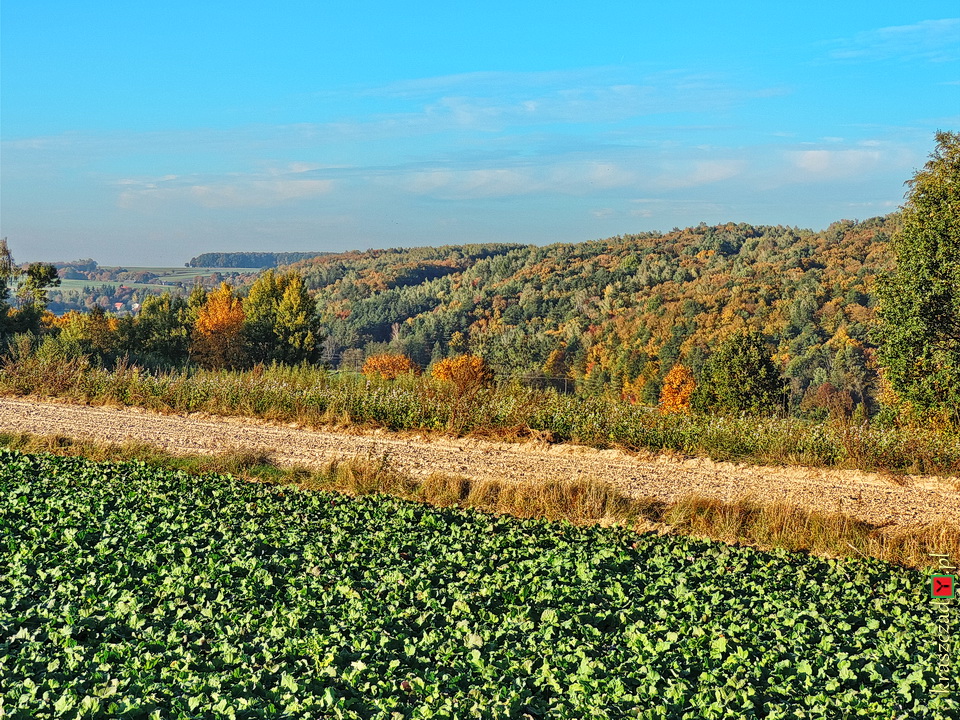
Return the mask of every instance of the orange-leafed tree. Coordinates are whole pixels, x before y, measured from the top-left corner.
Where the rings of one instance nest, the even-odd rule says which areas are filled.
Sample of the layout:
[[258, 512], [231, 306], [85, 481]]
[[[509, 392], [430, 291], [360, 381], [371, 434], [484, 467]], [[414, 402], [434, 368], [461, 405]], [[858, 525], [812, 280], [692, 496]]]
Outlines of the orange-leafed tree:
[[241, 300], [234, 295], [231, 286], [223, 282], [219, 288], [208, 295], [204, 304], [199, 308], [194, 325], [190, 349], [190, 357], [201, 366], [211, 369], [233, 369], [243, 365], [245, 358], [243, 336], [242, 332], [245, 318]]
[[369, 376], [378, 375], [385, 379], [392, 380], [402, 375], [413, 374], [420, 374], [421, 368], [404, 354], [379, 354], [368, 357], [362, 368], [362, 374]]
[[567, 377], [569, 371], [567, 354], [564, 347], [558, 347], [551, 351], [543, 366], [543, 371], [549, 376], [557, 378], [562, 378]]
[[462, 392], [478, 389], [492, 380], [492, 373], [483, 358], [473, 355], [461, 355], [451, 358], [445, 358], [434, 365], [432, 372], [433, 377], [442, 380], [450, 381]]
[[662, 413], [686, 413], [690, 411], [691, 399], [696, 386], [694, 378], [690, 370], [679, 363], [673, 366], [664, 379], [660, 397], [660, 409]]

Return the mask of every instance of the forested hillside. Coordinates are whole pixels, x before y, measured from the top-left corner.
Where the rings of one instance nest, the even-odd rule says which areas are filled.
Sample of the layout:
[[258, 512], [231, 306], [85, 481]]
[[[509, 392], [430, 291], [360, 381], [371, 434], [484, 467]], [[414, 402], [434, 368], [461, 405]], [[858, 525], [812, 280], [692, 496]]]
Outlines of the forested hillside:
[[[108, 366], [123, 358], [152, 367], [180, 367], [192, 362], [208, 367], [242, 369], [257, 363], [320, 363], [333, 368], [358, 370], [372, 355], [401, 354], [423, 368], [453, 356], [478, 355], [495, 375], [592, 394], [604, 393], [651, 405], [665, 402], [664, 379], [673, 368], [675, 382], [717, 395], [710, 358], [753, 357], [732, 382], [731, 403], [705, 397], [702, 406], [749, 410], [734, 395], [750, 396], [767, 411], [775, 409], [821, 416], [834, 409], [849, 415], [860, 405], [868, 415], [878, 407], [879, 386], [874, 360], [875, 278], [895, 265], [889, 241], [901, 219], [899, 214], [860, 222], [839, 221], [820, 233], [781, 226], [705, 225], [659, 234], [628, 235], [590, 242], [545, 246], [493, 244], [372, 250], [318, 255], [225, 285], [211, 293], [198, 286], [189, 297], [146, 297], [136, 312], [116, 315], [70, 313], [36, 322], [50, 297], [44, 288], [29, 307], [10, 316], [11, 331], [36, 326], [71, 353], [91, 354]], [[750, 392], [742, 393], [744, 380], [759, 374], [767, 378]], [[671, 400], [686, 408], [688, 396]]]
[[742, 328], [763, 332], [790, 387], [790, 401], [795, 407], [823, 405], [840, 392], [855, 403], [872, 402], [875, 380], [869, 327], [874, 317], [874, 277], [893, 265], [887, 242], [899, 219], [893, 215], [860, 222], [841, 221], [818, 233], [782, 226], [704, 225], [664, 234], [627, 235], [599, 241], [541, 247], [509, 245], [376, 250], [323, 256], [293, 264], [315, 297], [326, 336], [326, 359], [350, 365], [375, 352], [403, 352], [423, 366], [442, 357], [468, 351], [483, 356], [498, 373], [567, 377], [592, 390], [610, 389], [656, 404], [665, 374], [680, 360], [697, 374], [721, 340]]

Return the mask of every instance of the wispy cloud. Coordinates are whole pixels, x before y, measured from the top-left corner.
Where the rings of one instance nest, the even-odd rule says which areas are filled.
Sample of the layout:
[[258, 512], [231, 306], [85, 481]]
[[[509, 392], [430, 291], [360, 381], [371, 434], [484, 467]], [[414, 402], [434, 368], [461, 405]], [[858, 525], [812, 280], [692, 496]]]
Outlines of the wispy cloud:
[[768, 97], [785, 93], [781, 87], [743, 87], [721, 73], [669, 71], [626, 74], [623, 68], [595, 68], [568, 72], [484, 72], [410, 80], [379, 87], [355, 88], [333, 93], [318, 94], [318, 100], [374, 99], [394, 104], [393, 112], [363, 113], [340, 118], [328, 126], [344, 134], [376, 135], [425, 132], [466, 131], [496, 132], [510, 128], [555, 123], [575, 125], [593, 125], [672, 113], [711, 113], [760, 97]]
[[875, 140], [865, 140], [854, 145], [841, 148], [831, 147], [801, 148], [784, 151], [785, 170], [795, 172], [792, 182], [816, 182], [845, 180], [868, 176], [872, 173], [883, 172], [899, 172], [906, 173], [916, 161], [915, 155], [906, 146]]
[[318, 166], [308, 163], [292, 163], [286, 172], [274, 171], [247, 175], [235, 174], [205, 177], [196, 175], [183, 177], [171, 174], [158, 178], [124, 178], [117, 181], [118, 192], [117, 203], [122, 209], [143, 209], [186, 204], [210, 209], [221, 208], [270, 208], [329, 193], [334, 187], [333, 180], [296, 177], [315, 170]]
[[671, 163], [666, 172], [657, 177], [656, 186], [661, 189], [681, 189], [702, 186], [733, 178], [741, 174], [746, 169], [747, 164], [743, 159], [696, 160], [691, 162], [676, 164]]
[[637, 192], [662, 192], [701, 187], [734, 179], [750, 169], [749, 163], [735, 151], [716, 150], [710, 153], [713, 157], [706, 159], [699, 157], [706, 154], [696, 148], [671, 147], [669, 153], [661, 149], [619, 149], [605, 152], [607, 156], [588, 159], [562, 155], [541, 158], [536, 162], [528, 162], [499, 167], [467, 168], [448, 165], [406, 170], [400, 167], [378, 179], [383, 184], [409, 193], [444, 199], [499, 198], [543, 194], [591, 197], [599, 197]]
[[844, 177], [868, 171], [883, 160], [883, 152], [875, 150], [830, 150], [819, 149], [813, 150], [789, 151], [787, 156], [791, 163], [798, 169], [814, 175], [827, 175], [833, 177]]
[[555, 157], [542, 159], [535, 163], [523, 163], [497, 167], [471, 168], [444, 166], [406, 170], [399, 168], [378, 178], [380, 184], [410, 193], [444, 199], [504, 198], [540, 194], [589, 195], [615, 188], [629, 187], [637, 182], [638, 176], [635, 171], [612, 162]]
[[827, 56], [834, 60], [873, 61], [892, 59], [943, 62], [957, 59], [960, 55], [960, 17], [935, 20], [926, 20], [910, 25], [892, 26], [861, 32], [850, 38], [834, 40], [827, 44], [833, 46]]

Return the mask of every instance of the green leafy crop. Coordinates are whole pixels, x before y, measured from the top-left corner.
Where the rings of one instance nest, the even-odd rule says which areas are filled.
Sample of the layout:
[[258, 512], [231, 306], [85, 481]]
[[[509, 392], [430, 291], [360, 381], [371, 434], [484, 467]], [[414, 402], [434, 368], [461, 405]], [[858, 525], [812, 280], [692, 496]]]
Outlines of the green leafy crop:
[[383, 497], [359, 499], [244, 482], [220, 475], [199, 478], [136, 463], [96, 464], [85, 460], [0, 451], [0, 717], [19, 718], [556, 718], [957, 718], [960, 705], [953, 696], [932, 694], [940, 678], [936, 622], [922, 575], [876, 562], [839, 562], [684, 539], [504, 518], [456, 509], [438, 510]]

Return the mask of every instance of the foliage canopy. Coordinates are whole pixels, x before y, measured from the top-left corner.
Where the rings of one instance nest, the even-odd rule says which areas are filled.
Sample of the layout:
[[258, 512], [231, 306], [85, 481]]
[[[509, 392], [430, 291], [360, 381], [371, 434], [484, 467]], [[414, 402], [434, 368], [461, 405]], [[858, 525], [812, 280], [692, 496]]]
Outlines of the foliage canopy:
[[231, 369], [241, 367], [245, 361], [245, 357], [242, 333], [245, 317], [240, 299], [235, 296], [229, 284], [223, 283], [219, 288], [208, 295], [205, 303], [199, 310], [194, 324], [190, 354], [193, 359], [204, 367], [214, 369]]
[[925, 167], [910, 180], [901, 229], [891, 240], [897, 263], [896, 270], [882, 279], [879, 289], [879, 360], [895, 393], [922, 409], [945, 412], [960, 420], [960, 133], [940, 132], [936, 135], [937, 145]]
[[707, 363], [702, 381], [696, 391], [695, 404], [698, 408], [731, 412], [744, 412], [757, 414], [773, 412], [782, 404], [784, 390], [782, 380], [771, 358], [771, 354], [761, 333], [740, 331], [726, 339]]

